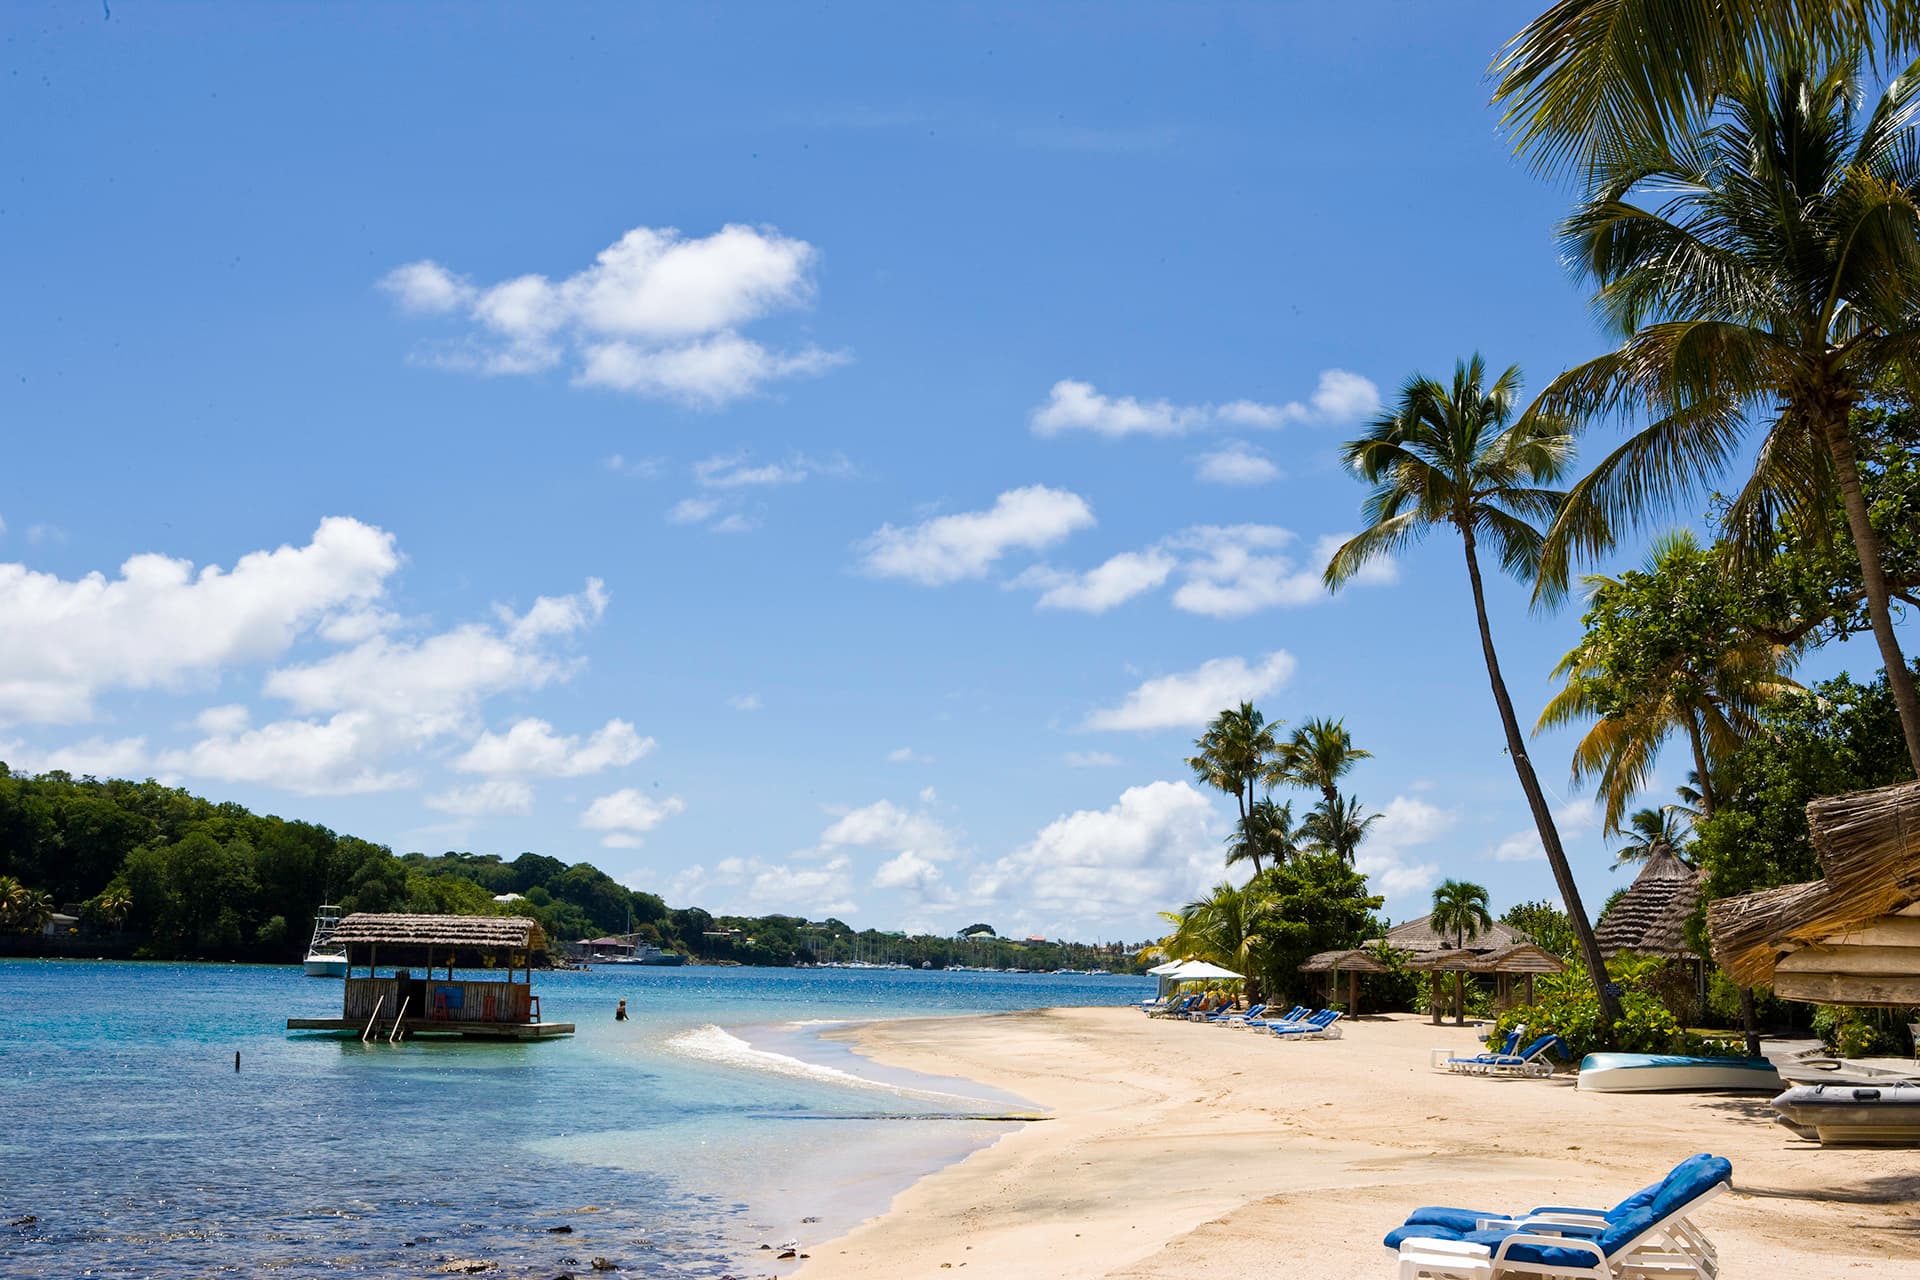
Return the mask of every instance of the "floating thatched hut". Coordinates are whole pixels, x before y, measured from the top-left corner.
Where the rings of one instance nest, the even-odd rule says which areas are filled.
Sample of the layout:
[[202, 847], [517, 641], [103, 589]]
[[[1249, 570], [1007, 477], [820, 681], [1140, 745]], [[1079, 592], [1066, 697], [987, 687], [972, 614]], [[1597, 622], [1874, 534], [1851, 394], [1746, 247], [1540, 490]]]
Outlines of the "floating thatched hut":
[[1767, 985], [1784, 998], [1848, 1005], [1912, 1006], [1920, 1003], [1920, 782], [1819, 799], [1807, 805], [1810, 836], [1825, 878], [1710, 903], [1708, 921], [1714, 955], [1731, 979], [1743, 985]]
[[[288, 1019], [289, 1030], [343, 1031], [395, 1039], [418, 1034], [444, 1034], [477, 1037], [536, 1039], [573, 1033], [574, 1024], [543, 1022], [538, 997], [531, 992], [531, 971], [546, 955], [549, 945], [539, 922], [527, 917], [506, 917], [357, 913], [342, 918], [331, 938], [349, 957], [341, 1019]], [[499, 973], [499, 977], [455, 979], [456, 968]]]

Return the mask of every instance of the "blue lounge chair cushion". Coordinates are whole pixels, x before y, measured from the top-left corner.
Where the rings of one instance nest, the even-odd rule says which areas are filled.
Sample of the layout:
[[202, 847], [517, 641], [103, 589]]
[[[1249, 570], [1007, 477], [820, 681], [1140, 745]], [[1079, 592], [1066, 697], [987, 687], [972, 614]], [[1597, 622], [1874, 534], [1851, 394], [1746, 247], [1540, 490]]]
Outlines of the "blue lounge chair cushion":
[[[1589, 1250], [1544, 1244], [1524, 1243], [1514, 1245], [1505, 1256], [1512, 1263], [1559, 1267], [1575, 1267], [1590, 1266], [1594, 1259]], [[1606, 1231], [1593, 1242], [1609, 1257], [1627, 1243], [1649, 1229], [1656, 1219], [1650, 1208], [1643, 1207], [1624, 1214], [1610, 1223]], [[1496, 1251], [1507, 1237], [1518, 1233], [1511, 1228], [1496, 1228], [1465, 1233], [1461, 1238]], [[1568, 1228], [1567, 1234], [1576, 1234]]]
[[1389, 1231], [1384, 1238], [1385, 1248], [1397, 1251], [1406, 1239], [1419, 1239], [1461, 1240], [1465, 1238], [1465, 1233], [1443, 1225], [1428, 1223], [1410, 1223]]
[[1669, 1174], [1649, 1206], [1654, 1217], [1664, 1218], [1674, 1213], [1718, 1183], [1731, 1180], [1731, 1166], [1729, 1160], [1703, 1153], [1684, 1161]]
[[1449, 1207], [1425, 1206], [1416, 1209], [1406, 1217], [1407, 1225], [1419, 1224], [1443, 1226], [1457, 1233], [1463, 1233], [1477, 1230], [1481, 1219], [1502, 1218], [1508, 1216], [1500, 1213], [1483, 1213], [1471, 1210]]

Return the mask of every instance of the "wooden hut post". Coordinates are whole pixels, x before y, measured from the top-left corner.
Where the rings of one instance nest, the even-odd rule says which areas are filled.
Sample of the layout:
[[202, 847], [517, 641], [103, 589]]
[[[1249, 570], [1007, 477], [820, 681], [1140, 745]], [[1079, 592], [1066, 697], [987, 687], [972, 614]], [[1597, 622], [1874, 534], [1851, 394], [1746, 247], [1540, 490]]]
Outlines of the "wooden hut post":
[[1442, 1020], [1442, 976], [1436, 968], [1431, 973], [1430, 1011], [1432, 1024], [1436, 1026], [1440, 1025]]
[[1465, 1022], [1464, 997], [1464, 982], [1466, 974], [1464, 969], [1456, 970], [1455, 995], [1455, 1025], [1463, 1027]]
[[1535, 1003], [1534, 990], [1534, 977], [1533, 973], [1529, 972], [1524, 975], [1525, 979], [1525, 987], [1526, 1003], [1530, 1006]]
[[1349, 1016], [1357, 1015], [1359, 1009], [1358, 980], [1359, 975], [1357, 970], [1350, 970], [1348, 975], [1349, 979], [1349, 991], [1348, 1012]]

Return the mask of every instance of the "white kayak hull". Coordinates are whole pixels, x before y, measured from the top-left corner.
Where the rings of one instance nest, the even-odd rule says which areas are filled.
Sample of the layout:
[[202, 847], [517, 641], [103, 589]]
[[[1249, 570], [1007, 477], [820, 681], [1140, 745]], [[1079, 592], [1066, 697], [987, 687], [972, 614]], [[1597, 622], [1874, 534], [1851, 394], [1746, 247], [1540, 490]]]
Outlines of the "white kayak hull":
[[1681, 1092], [1778, 1091], [1783, 1084], [1777, 1071], [1766, 1058], [1726, 1058], [1614, 1053], [1587, 1054], [1581, 1064], [1577, 1089], [1592, 1092]]
[[1805, 1137], [1816, 1137], [1823, 1145], [1920, 1145], [1920, 1083], [1898, 1082], [1885, 1084], [1833, 1083], [1794, 1086], [1771, 1100], [1783, 1123]]

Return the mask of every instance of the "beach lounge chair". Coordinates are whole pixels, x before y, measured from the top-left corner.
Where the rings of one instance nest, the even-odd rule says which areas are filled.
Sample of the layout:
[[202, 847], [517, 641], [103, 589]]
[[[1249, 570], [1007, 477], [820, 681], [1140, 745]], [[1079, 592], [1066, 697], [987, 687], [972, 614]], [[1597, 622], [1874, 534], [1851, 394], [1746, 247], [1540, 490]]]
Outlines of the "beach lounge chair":
[[[1500, 1048], [1476, 1055], [1448, 1057], [1438, 1063], [1450, 1072], [1462, 1074], [1478, 1074], [1481, 1068], [1490, 1064], [1499, 1057], [1513, 1055], [1520, 1047], [1526, 1029], [1522, 1024], [1508, 1034]], [[1434, 1050], [1435, 1060], [1444, 1051]]]
[[1283, 1025], [1302, 1021], [1312, 1012], [1305, 1006], [1296, 1005], [1284, 1015], [1270, 1016], [1247, 1020], [1245, 1025], [1257, 1028], [1264, 1028], [1275, 1025]]
[[1553, 1073], [1554, 1067], [1551, 1055], [1566, 1058], [1566, 1044], [1557, 1035], [1549, 1034], [1538, 1038], [1517, 1054], [1497, 1055], [1487, 1068], [1487, 1073], [1497, 1075], [1517, 1075], [1545, 1078]]
[[1337, 1025], [1342, 1015], [1338, 1010], [1321, 1010], [1301, 1023], [1268, 1026], [1267, 1030], [1276, 1037], [1284, 1039], [1329, 1039], [1340, 1038], [1342, 1032]]
[[1208, 1015], [1206, 1021], [1218, 1024], [1231, 1025], [1242, 1023], [1250, 1019], [1258, 1017], [1269, 1007], [1265, 1004], [1256, 1004], [1240, 1012], [1225, 1011]]
[[1149, 1011], [1149, 1017], [1183, 1017], [1201, 998], [1198, 994], [1179, 998], [1159, 1009]]
[[1415, 1210], [1405, 1225], [1387, 1234], [1384, 1243], [1396, 1255], [1404, 1280], [1425, 1276], [1538, 1277], [1544, 1280], [1618, 1280], [1622, 1277], [1669, 1276], [1713, 1280], [1720, 1270], [1714, 1246], [1689, 1216], [1706, 1202], [1730, 1188], [1731, 1166], [1726, 1159], [1702, 1153], [1680, 1163], [1668, 1175], [1606, 1210], [1544, 1205], [1518, 1217], [1487, 1215], [1471, 1210], [1429, 1207]]

